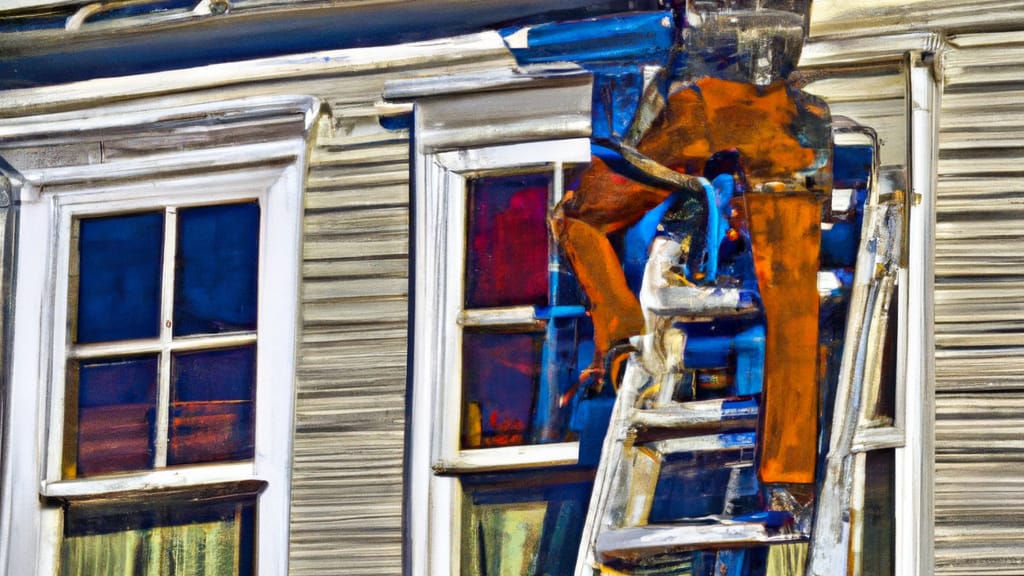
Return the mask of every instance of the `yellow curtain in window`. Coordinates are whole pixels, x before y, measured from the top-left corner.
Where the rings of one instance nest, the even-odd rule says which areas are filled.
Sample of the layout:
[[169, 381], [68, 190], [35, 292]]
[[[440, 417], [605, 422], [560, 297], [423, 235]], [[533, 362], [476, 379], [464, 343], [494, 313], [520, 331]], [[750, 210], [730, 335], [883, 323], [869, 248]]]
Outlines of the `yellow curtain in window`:
[[63, 542], [61, 564], [61, 576], [235, 576], [239, 574], [239, 523], [235, 520], [149, 528], [108, 533], [68, 537]]

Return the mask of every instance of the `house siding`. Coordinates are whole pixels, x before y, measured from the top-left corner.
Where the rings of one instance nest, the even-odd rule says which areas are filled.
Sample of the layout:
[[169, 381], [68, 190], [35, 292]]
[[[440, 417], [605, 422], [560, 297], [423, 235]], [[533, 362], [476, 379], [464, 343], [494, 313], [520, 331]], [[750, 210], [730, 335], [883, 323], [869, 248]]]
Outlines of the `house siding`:
[[1019, 472], [1024, 468], [1024, 250], [1024, 230], [1021, 225], [1024, 206], [1024, 33], [994, 33], [955, 36], [949, 39], [955, 49], [947, 54], [939, 140], [935, 278], [936, 363], [935, 368], [935, 574], [950, 575], [1010, 575], [1024, 572], [1024, 479]]
[[303, 333], [299, 354], [294, 454], [291, 573], [296, 575], [343, 574], [401, 574], [402, 478], [404, 440], [408, 299], [409, 177], [407, 136], [382, 131], [359, 137], [321, 137], [312, 155], [306, 198], [302, 301]]

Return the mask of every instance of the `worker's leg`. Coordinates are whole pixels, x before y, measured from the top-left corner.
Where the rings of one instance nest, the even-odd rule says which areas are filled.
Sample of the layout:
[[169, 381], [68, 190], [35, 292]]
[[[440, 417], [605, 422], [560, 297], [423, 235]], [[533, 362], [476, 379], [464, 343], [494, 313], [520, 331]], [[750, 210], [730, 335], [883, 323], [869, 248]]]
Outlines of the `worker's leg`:
[[646, 186], [617, 174], [596, 156], [582, 177], [577, 190], [568, 192], [556, 210], [552, 220], [552, 228], [588, 298], [595, 332], [595, 351], [594, 368], [600, 368], [605, 354], [614, 343], [642, 333], [644, 322], [639, 302], [627, 285], [621, 263], [608, 238], [608, 234], [629, 227], [668, 197], [671, 191]]

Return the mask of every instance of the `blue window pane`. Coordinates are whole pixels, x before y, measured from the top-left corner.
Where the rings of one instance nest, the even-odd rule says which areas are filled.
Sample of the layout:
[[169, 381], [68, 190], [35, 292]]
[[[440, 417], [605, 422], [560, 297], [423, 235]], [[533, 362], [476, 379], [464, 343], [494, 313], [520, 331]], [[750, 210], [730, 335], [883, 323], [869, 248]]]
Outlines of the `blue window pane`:
[[258, 203], [247, 203], [183, 209], [178, 212], [178, 243], [175, 284], [174, 336], [249, 330], [256, 328], [259, 216]]
[[77, 477], [106, 473], [147, 469], [152, 467], [158, 360], [155, 356], [82, 361], [77, 368], [78, 390], [77, 455]]
[[163, 212], [80, 219], [79, 238], [79, 281], [76, 341], [82, 343], [154, 337], [159, 334], [160, 310], [162, 243], [164, 221]]
[[247, 459], [253, 457], [254, 435], [253, 400], [256, 366], [256, 354], [255, 345], [238, 348], [174, 354], [173, 358], [172, 377], [172, 393], [167, 456], [169, 465]]
[[869, 183], [874, 157], [874, 147], [865, 145], [857, 146], [838, 146], [834, 147], [833, 170], [833, 183], [834, 187], [851, 188], [863, 188]]

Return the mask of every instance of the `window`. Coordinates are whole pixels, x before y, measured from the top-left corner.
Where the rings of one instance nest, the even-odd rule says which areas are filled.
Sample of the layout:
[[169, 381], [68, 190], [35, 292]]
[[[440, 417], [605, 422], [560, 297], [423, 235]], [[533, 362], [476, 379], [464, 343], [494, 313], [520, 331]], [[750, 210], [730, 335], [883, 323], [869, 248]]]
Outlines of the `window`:
[[[28, 465], [14, 465], [4, 483], [5, 503], [14, 507], [19, 526], [3, 526], [11, 542], [6, 561], [10, 573], [77, 575], [275, 574], [287, 572], [291, 427], [298, 295], [299, 230], [305, 137], [315, 107], [309, 98], [282, 98], [250, 103], [263, 120], [269, 108], [298, 119], [294, 136], [282, 141], [159, 153], [92, 166], [52, 167], [23, 171], [18, 249], [12, 431], [27, 431], [20, 443], [12, 434], [12, 458]], [[229, 102], [169, 112], [230, 131], [232, 122], [245, 120], [249, 110]], [[160, 121], [146, 128], [160, 134]]]
[[[548, 220], [576, 166], [589, 162], [590, 75], [562, 69], [550, 78], [543, 72], [461, 78], [464, 82], [430, 80], [388, 84], [388, 99], [416, 98], [416, 273], [412, 447], [409, 469], [412, 572], [418, 574], [499, 573], [572, 572], [593, 479], [593, 464], [579, 464], [580, 440], [574, 421], [580, 371], [593, 359], [592, 328], [571, 273], [552, 237]], [[502, 120], [512, 102], [519, 103], [514, 121]], [[475, 110], [473, 118], [464, 117], [464, 110]]]
[[522, 467], [528, 464], [575, 463], [578, 446], [569, 440], [569, 405], [566, 400], [579, 376], [577, 356], [587, 350], [588, 322], [579, 295], [549, 232], [548, 215], [561, 193], [564, 177], [562, 164], [516, 167], [516, 150], [491, 150], [506, 166], [456, 176], [451, 212], [449, 277], [458, 279], [457, 316], [454, 336], [460, 341], [459, 350], [447, 350], [449, 372], [444, 377], [449, 384], [443, 392], [448, 405], [442, 433], [445, 437], [437, 468], [441, 472]]
[[[167, 206], [162, 210], [107, 216], [74, 217], [71, 223], [68, 360], [65, 371], [61, 477], [66, 480], [170, 468], [194, 464], [252, 460], [254, 453], [254, 397], [256, 373], [257, 281], [260, 206], [257, 201], [207, 206]], [[87, 573], [102, 562], [97, 555], [112, 555], [111, 546], [125, 546], [128, 558], [138, 556], [137, 551], [166, 545], [199, 554], [198, 563], [226, 557], [241, 575], [251, 573], [252, 546], [246, 552], [240, 542], [252, 540], [252, 521], [235, 520], [235, 514], [252, 516], [253, 502], [234, 503], [214, 515], [214, 538], [217, 546], [191, 546], [186, 544], [214, 507], [197, 507], [194, 517], [173, 507], [144, 521], [154, 510], [129, 508], [116, 515], [107, 507], [66, 507], [60, 570], [62, 574]], [[148, 573], [171, 572], [156, 569], [154, 563], [169, 562], [173, 552], [145, 554], [140, 569]], [[146, 528], [120, 529], [126, 518], [142, 522]], [[120, 543], [134, 533], [133, 544]], [[173, 530], [163, 522], [184, 526]]]
[[[415, 574], [531, 573], [552, 546], [573, 546], [546, 535], [571, 533], [574, 486], [585, 503], [589, 479], [578, 460], [583, 451], [568, 441], [537, 442], [535, 409], [558, 390], [532, 386], [536, 373], [544, 371], [544, 349], [558, 349], [557, 321], [574, 316], [543, 317], [554, 293], [533, 272], [542, 260], [535, 253], [515, 256], [515, 267], [505, 268], [506, 248], [494, 239], [480, 242], [498, 269], [479, 268], [476, 227], [488, 220], [486, 207], [476, 205], [485, 197], [509, 197], [500, 214], [513, 218], [512, 197], [523, 201], [542, 190], [557, 191], [574, 162], [586, 162], [585, 152], [575, 159], [568, 138], [557, 144], [547, 139], [568, 135], [553, 127], [544, 134], [533, 120], [553, 111], [560, 101], [540, 96], [543, 86], [512, 95], [512, 88], [446, 79], [454, 87], [445, 89], [440, 81], [394, 84], [386, 92], [390, 98], [416, 98], [416, 301], [411, 454], [409, 468], [412, 569]], [[934, 81], [929, 57], [920, 53], [870, 54], [886, 61], [851, 84], [841, 65], [816, 78], [811, 87], [837, 90], [836, 107], [853, 122], [838, 122], [835, 153], [845, 166], [864, 170], [837, 176], [837, 192], [829, 209], [824, 267], [835, 270], [819, 276], [819, 289], [826, 297], [858, 257], [859, 220], [868, 193], [883, 196], [885, 209], [874, 209], [874, 226], [899, 213], [907, 222], [885, 221], [886, 229], [907, 231], [903, 262], [887, 261], [886, 298], [875, 298], [864, 342], [885, 358], [871, 358], [871, 373], [855, 379], [867, 381], [866, 398], [841, 399], [853, 412], [838, 412], [849, 431], [831, 452], [852, 462], [854, 482], [826, 480], [817, 521], [836, 531], [817, 530], [814, 539], [840, 552], [827, 557], [855, 567], [878, 572], [894, 565], [909, 568], [916, 556], [903, 552], [921, 548], [925, 497], [905, 490], [925, 474], [929, 424], [921, 409], [929, 394], [928, 240], [931, 226]], [[518, 370], [502, 377], [511, 389], [490, 390], [498, 372], [518, 366]], [[863, 267], [863, 278], [850, 274], [844, 281], [868, 287], [872, 267]], [[540, 233], [516, 238], [518, 245], [542, 244]], [[501, 280], [515, 277], [517, 290], [507, 294]], [[516, 124], [501, 122], [508, 109], [515, 109]], [[557, 255], [548, 250], [548, 265], [558, 270]], [[516, 229], [532, 230], [525, 214]], [[673, 461], [681, 475], [692, 473], [686, 466]], [[835, 361], [826, 368], [839, 373], [843, 363]], [[508, 526], [541, 527], [517, 532]], [[865, 95], [850, 97], [851, 85]], [[889, 329], [890, 341], [876, 341]], [[569, 104], [559, 118], [571, 117]], [[898, 99], [887, 93], [898, 86]]]
[[[877, 316], [889, 322], [889, 342], [884, 343], [884, 356], [871, 364], [880, 367], [864, 379], [878, 383], [874, 394], [861, 399], [857, 430], [852, 437], [854, 464], [864, 484], [851, 504], [863, 513], [853, 515], [849, 529], [850, 563], [867, 573], [892, 565], [896, 574], [929, 574], [933, 572], [932, 532], [934, 523], [932, 467], [934, 414], [930, 411], [934, 401], [934, 317], [933, 308], [936, 151], [943, 46], [938, 38], [927, 33], [815, 42], [805, 47], [800, 66], [813, 79], [804, 89], [827, 100], [834, 116], [843, 116], [860, 125], [871, 127], [878, 137], [877, 183], [880, 194], [890, 202], [902, 202], [903, 231], [900, 264], [889, 308]], [[863, 143], [859, 134], [848, 132], [836, 134], [836, 146], [857, 146]]]
[[443, 373], [439, 376], [436, 457], [432, 463], [436, 482], [444, 485], [453, 502], [453, 515], [434, 516], [454, 534], [452, 567], [490, 566], [489, 570], [531, 573], [530, 564], [571, 570], [588, 503], [593, 471], [578, 468], [579, 441], [571, 423], [577, 382], [593, 355], [591, 327], [574, 282], [549, 232], [548, 214], [560, 196], [570, 163], [589, 159], [589, 143], [584, 139], [473, 149], [489, 159], [462, 167], [453, 155], [439, 157], [453, 169], [448, 175], [445, 277], [450, 279], [445, 307], [454, 318], [442, 328], [449, 346], [438, 350]]

